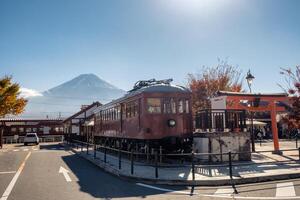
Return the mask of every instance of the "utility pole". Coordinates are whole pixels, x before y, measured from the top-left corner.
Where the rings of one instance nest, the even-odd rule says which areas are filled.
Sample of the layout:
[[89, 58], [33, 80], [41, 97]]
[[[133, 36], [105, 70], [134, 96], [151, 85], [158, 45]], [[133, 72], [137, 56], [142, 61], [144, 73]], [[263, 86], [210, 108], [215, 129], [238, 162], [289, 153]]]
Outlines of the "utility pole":
[[2, 150], [3, 146], [3, 133], [4, 123], [2, 120], [0, 130], [0, 147]]

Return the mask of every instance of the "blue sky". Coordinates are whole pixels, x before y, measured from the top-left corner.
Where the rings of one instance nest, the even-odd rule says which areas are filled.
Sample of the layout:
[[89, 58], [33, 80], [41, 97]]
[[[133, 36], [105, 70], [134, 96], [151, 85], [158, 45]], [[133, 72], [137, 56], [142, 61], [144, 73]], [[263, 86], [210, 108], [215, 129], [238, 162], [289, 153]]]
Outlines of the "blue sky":
[[172, 77], [176, 83], [185, 84], [188, 73], [195, 73], [204, 65], [208, 66], [216, 65], [218, 58], [227, 59], [230, 64], [237, 65], [245, 74], [249, 67], [256, 78], [252, 89], [256, 92], [281, 92], [280, 88], [276, 85], [282, 78], [279, 73], [279, 67], [293, 67], [299, 63], [300, 53], [300, 1], [292, 0], [156, 0], [6, 0], [0, 0], [0, 76], [7, 74], [13, 75], [15, 81], [19, 82], [23, 87], [43, 91], [83, 73], [93, 73], [122, 89], [129, 90], [136, 80], [155, 78], [161, 79]]

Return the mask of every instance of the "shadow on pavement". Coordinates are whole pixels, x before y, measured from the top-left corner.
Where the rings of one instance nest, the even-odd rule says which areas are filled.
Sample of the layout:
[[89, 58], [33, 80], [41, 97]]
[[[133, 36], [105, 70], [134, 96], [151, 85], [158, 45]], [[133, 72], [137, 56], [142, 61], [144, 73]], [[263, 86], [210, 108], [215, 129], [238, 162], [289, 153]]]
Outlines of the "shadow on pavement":
[[[127, 181], [120, 178], [107, 173], [103, 171], [98, 167], [94, 165], [88, 161], [76, 155], [62, 156], [63, 161], [65, 162], [72, 172], [78, 179], [78, 184], [80, 185], [81, 191], [89, 194], [96, 198], [103, 198], [108, 199], [115, 198], [132, 197], [136, 197], [145, 198], [150, 195], [154, 195], [163, 194], [167, 192], [143, 187], [136, 185], [135, 182]], [[176, 190], [186, 190], [188, 187], [176, 187]], [[166, 188], [165, 186], [162, 187]], [[180, 194], [183, 195], [187, 194]]]
[[41, 151], [42, 150], [56, 150], [64, 148], [63, 147], [57, 143], [51, 144], [47, 143], [47, 144], [40, 143], [39, 147]]

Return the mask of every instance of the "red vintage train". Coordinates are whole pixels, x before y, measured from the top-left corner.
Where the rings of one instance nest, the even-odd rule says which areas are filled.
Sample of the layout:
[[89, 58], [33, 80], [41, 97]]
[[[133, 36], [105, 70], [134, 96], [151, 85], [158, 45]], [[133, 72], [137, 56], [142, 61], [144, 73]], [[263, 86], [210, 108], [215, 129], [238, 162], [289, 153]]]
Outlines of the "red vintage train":
[[132, 90], [128, 92], [125, 96], [100, 107], [95, 112], [95, 129], [94, 138], [97, 143], [105, 144], [111, 146], [128, 150], [133, 148], [139, 150], [146, 149], [161, 148], [167, 151], [189, 151], [191, 147], [192, 137], [191, 95], [189, 90], [183, 87], [171, 85], [172, 79], [158, 81], [154, 79], [146, 81], [141, 81], [137, 82]]

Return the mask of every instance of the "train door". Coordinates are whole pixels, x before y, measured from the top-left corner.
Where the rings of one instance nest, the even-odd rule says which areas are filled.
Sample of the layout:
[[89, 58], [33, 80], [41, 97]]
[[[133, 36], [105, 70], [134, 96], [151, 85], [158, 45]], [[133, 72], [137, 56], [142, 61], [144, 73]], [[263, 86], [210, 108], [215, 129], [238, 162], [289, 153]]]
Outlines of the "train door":
[[124, 134], [125, 127], [124, 127], [126, 123], [125, 124], [126, 114], [126, 104], [122, 103], [119, 105], [121, 105], [120, 120], [120, 133], [123, 137], [125, 133]]

